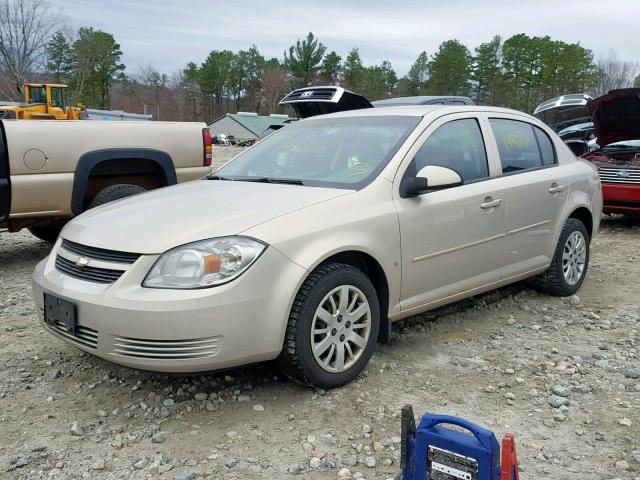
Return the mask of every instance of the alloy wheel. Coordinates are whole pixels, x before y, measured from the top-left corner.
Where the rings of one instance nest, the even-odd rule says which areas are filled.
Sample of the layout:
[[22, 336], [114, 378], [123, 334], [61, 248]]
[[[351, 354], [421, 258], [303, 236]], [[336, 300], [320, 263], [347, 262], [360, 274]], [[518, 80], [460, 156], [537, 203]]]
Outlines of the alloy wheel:
[[586, 252], [586, 241], [582, 233], [578, 231], [575, 231], [570, 234], [565, 243], [562, 258], [562, 267], [565, 280], [569, 285], [574, 285], [579, 282], [585, 270]]
[[311, 342], [313, 354], [316, 361], [321, 368], [332, 373], [340, 373], [352, 367], [362, 355], [367, 345], [371, 329], [371, 309], [366, 297], [362, 291], [353, 285], [343, 285], [333, 289], [323, 298], [315, 312], [311, 330]]

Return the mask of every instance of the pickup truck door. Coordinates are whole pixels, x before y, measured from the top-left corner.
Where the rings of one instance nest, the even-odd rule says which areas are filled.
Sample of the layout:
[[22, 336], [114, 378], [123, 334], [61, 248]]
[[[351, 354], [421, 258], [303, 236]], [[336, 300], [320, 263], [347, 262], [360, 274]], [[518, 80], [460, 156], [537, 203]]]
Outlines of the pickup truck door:
[[10, 177], [8, 155], [4, 139], [4, 130], [0, 122], [0, 221], [4, 220], [8, 217], [10, 210], [10, 182], [9, 175]]

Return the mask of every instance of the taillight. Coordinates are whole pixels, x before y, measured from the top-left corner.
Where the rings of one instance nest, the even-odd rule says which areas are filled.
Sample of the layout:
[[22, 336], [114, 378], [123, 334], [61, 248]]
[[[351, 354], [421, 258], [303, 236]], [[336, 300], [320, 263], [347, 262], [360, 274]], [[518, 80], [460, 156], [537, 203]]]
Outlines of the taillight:
[[202, 128], [203, 144], [203, 166], [211, 166], [212, 160], [212, 141], [211, 134], [209, 128]]

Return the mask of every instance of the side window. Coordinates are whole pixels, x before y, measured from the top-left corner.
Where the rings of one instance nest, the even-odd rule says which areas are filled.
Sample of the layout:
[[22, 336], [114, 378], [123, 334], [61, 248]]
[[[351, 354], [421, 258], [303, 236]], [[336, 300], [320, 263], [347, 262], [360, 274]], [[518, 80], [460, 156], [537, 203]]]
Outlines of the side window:
[[432, 133], [426, 140], [415, 155], [413, 165], [416, 173], [426, 166], [431, 165], [447, 167], [457, 171], [465, 182], [481, 179], [489, 176], [487, 158], [483, 137], [477, 119], [469, 119], [453, 120], [441, 126]]
[[503, 119], [491, 118], [490, 123], [496, 140], [502, 166], [503, 173], [508, 173], [540, 167], [543, 165], [541, 153], [538, 144], [532, 125], [526, 122], [513, 120]]
[[548, 135], [541, 129], [535, 126], [533, 127], [540, 151], [541, 152], [542, 160], [543, 165], [547, 166], [557, 164], [555, 150], [552, 142]]
[[52, 102], [52, 106], [62, 108], [63, 110], [65, 109], [64, 94], [64, 90], [61, 88], [51, 88]]

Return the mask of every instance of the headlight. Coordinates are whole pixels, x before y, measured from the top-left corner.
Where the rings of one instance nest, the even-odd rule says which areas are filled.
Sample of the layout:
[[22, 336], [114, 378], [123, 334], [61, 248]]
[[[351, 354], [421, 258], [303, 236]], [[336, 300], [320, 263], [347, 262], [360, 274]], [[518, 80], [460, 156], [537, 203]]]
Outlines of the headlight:
[[189, 289], [209, 287], [225, 283], [237, 277], [251, 265], [260, 255], [266, 246], [262, 243], [249, 238], [232, 236], [200, 241], [184, 245], [165, 252], [156, 262], [147, 275], [142, 285], [145, 287], [179, 289]]

